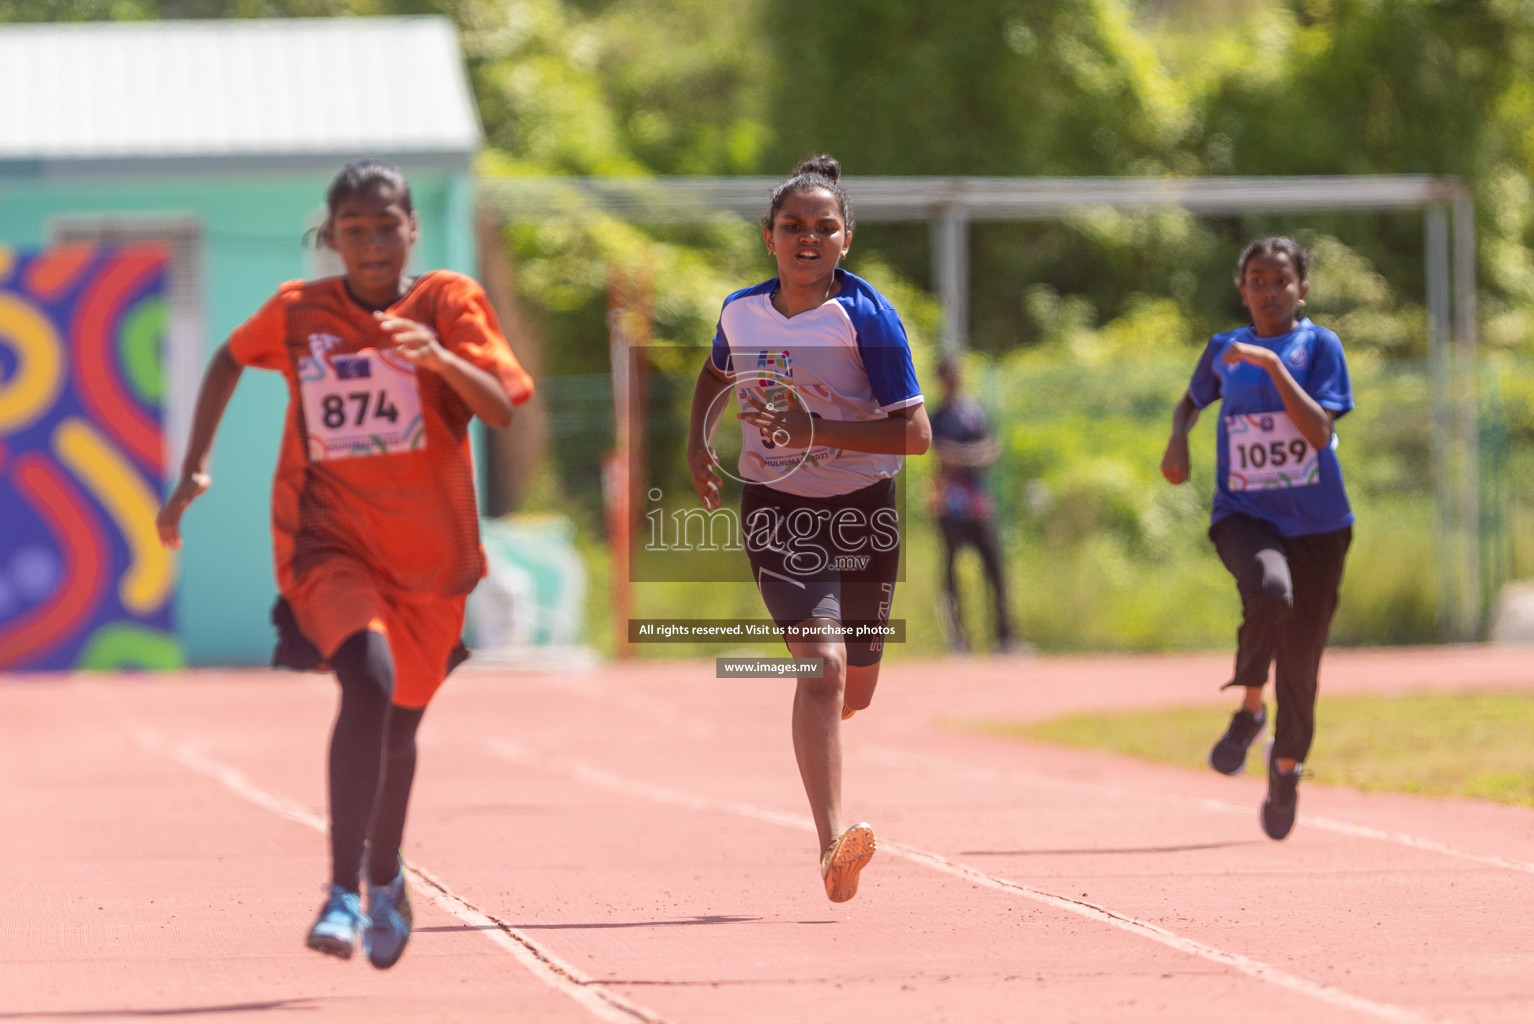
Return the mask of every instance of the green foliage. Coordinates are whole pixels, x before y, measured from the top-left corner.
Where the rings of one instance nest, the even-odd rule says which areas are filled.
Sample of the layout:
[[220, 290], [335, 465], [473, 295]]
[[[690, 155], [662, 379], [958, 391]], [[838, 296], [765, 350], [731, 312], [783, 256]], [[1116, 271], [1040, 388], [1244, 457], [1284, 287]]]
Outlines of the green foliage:
[[490, 143], [524, 172], [614, 175], [739, 173], [754, 169], [765, 141], [765, 52], [747, 44], [758, 0], [632, 0], [587, 4], [550, 0], [444, 0], [459, 23]]
[[669, 0], [665, 3], [628, 0], [608, 5], [601, 29], [606, 42], [598, 70], [631, 150], [652, 172], [668, 174], [729, 174], [755, 171], [769, 131], [763, 116], [768, 109], [764, 84], [770, 71], [766, 48], [750, 45], [750, 29], [760, 5], [756, 0]]
[[[938, 7], [909, 0], [851, 0], [814, 9], [757, 0], [0, 0], [0, 21], [446, 13], [458, 26], [488, 143], [476, 169], [483, 175], [782, 174], [809, 151], [832, 151], [852, 175], [1264, 175], [1412, 173], [1460, 175], [1475, 191], [1481, 340], [1494, 354], [1484, 392], [1498, 403], [1482, 445], [1494, 563], [1510, 572], [1534, 572], [1534, 388], [1518, 360], [1534, 347], [1534, 8], [1523, 0], [980, 0]], [[996, 472], [1019, 610], [1030, 638], [1050, 648], [1226, 645], [1233, 625], [1228, 586], [1202, 535], [1210, 488], [1207, 469], [1185, 488], [1168, 488], [1156, 473], [1168, 412], [1205, 337], [1246, 319], [1230, 284], [1232, 259], [1250, 236], [1292, 232], [1317, 254], [1309, 310], [1345, 340], [1361, 404], [1342, 424], [1342, 456], [1361, 521], [1334, 635], [1345, 643], [1432, 637], [1430, 431], [1425, 378], [1423, 219], [1419, 213], [1196, 218], [1176, 210], [1128, 214], [1090, 209], [1058, 222], [974, 224], [971, 237], [971, 373], [1001, 426], [1007, 456]], [[655, 345], [683, 350], [670, 372], [708, 343], [723, 295], [772, 274], [754, 224], [725, 216], [710, 224], [663, 228], [590, 218], [506, 230], [526, 322], [543, 340], [555, 455], [537, 493], [600, 530], [598, 462], [612, 441], [607, 391], [607, 286], [612, 269], [653, 290]], [[929, 374], [937, 311], [921, 285], [931, 279], [931, 240], [926, 224], [863, 224], [851, 264], [895, 299], [915, 337], [919, 372]], [[935, 549], [912, 542], [911, 572], [935, 572]], [[1213, 464], [1207, 423], [1195, 441], [1195, 471]], [[912, 483], [925, 480], [924, 460], [911, 460]]]
[[[0, 21], [446, 13], [458, 24], [490, 148], [483, 173], [608, 175], [782, 173], [809, 151], [833, 151], [853, 174], [1003, 175], [1420, 173], [1461, 175], [1477, 196], [1483, 336], [1492, 347], [1526, 351], [1534, 334], [1534, 6], [1517, 0], [1230, 0], [980, 0], [938, 8], [908, 0], [852, 0], [817, 10], [811, 22], [797, 6], [746, 0], [0, 0]], [[1377, 347], [1393, 355], [1421, 355], [1422, 223], [1417, 214], [1234, 218], [1201, 222], [1173, 212], [1131, 216], [1090, 213], [1064, 223], [977, 225], [974, 232], [971, 318], [974, 347], [998, 355], [1046, 340], [1026, 301], [1036, 286], [1088, 300], [1094, 327], [1122, 316], [1137, 293], [1172, 297], [1197, 335], [1241, 315], [1224, 283], [1230, 258], [1249, 235], [1278, 230], [1339, 239], [1378, 278], [1361, 304], [1396, 315], [1337, 325], [1355, 350]], [[594, 343], [590, 325], [602, 317], [601, 271], [575, 265], [613, 257], [611, 239], [513, 238], [519, 257], [551, 263], [524, 283], [530, 306], [559, 313], [545, 324], [558, 350]], [[870, 224], [858, 244], [908, 280], [926, 282], [931, 272], [926, 230]], [[691, 238], [642, 230], [635, 234], [697, 251], [700, 263], [720, 267], [705, 284], [742, 284], [723, 233]]]
[[304, 17], [438, 13], [441, 8], [430, 0], [0, 0], [0, 22], [62, 22]]
[[1219, 139], [1230, 163], [1214, 171], [1233, 173], [1414, 173], [1474, 175], [1501, 148], [1485, 133], [1500, 96], [1521, 77], [1517, 64], [1527, 56], [1534, 15], [1527, 5], [1433, 0], [1333, 0], [1269, 9], [1241, 32], [1247, 50], [1261, 59], [1230, 67], [1207, 101], [1203, 141]]
[[1062, 0], [1047, 4], [1000, 0], [980, 0], [943, 6], [883, 0], [849, 0], [817, 10], [812, 24], [792, 5], [766, 4], [762, 22], [774, 56], [773, 109], [793, 113], [778, 120], [772, 165], [786, 167], [807, 152], [830, 150], [856, 173], [981, 175], [1123, 173], [1145, 160], [1167, 155], [1186, 115], [1181, 95], [1132, 26], [1128, 9], [1114, 0]]
[[[1023, 635], [1040, 648], [1162, 650], [1229, 646], [1240, 614], [1233, 586], [1206, 537], [1213, 484], [1215, 424], [1202, 423], [1191, 438], [1193, 481], [1174, 489], [1158, 473], [1172, 406], [1184, 388], [1200, 348], [1172, 299], [1136, 298], [1129, 313], [1099, 330], [1088, 328], [1080, 302], [1035, 295], [1048, 342], [994, 362], [973, 356], [967, 375], [992, 413], [1005, 454], [992, 474]], [[1358, 521], [1332, 639], [1342, 644], [1430, 642], [1436, 638], [1436, 584], [1429, 552], [1434, 545], [1427, 378], [1422, 362], [1387, 361], [1367, 352], [1349, 358], [1358, 408], [1338, 422], [1339, 454]]]
[[[1044, 345], [995, 360], [971, 353], [963, 375], [989, 412], [1004, 453], [991, 472], [1014, 617], [1026, 641], [1044, 651], [1132, 650], [1145, 651], [1229, 648], [1239, 621], [1239, 600], [1206, 535], [1213, 488], [1215, 424], [1202, 422], [1191, 439], [1194, 480], [1176, 488], [1158, 473], [1172, 408], [1201, 350], [1173, 299], [1140, 297], [1129, 314], [1099, 329], [1088, 328], [1080, 301], [1035, 295], [1049, 339]], [[1359, 407], [1338, 422], [1341, 461], [1358, 521], [1332, 637], [1334, 644], [1431, 643], [1437, 635], [1433, 500], [1429, 473], [1428, 388], [1424, 364], [1363, 353], [1349, 361]], [[897, 589], [896, 614], [908, 622], [909, 640], [890, 657], [932, 655], [942, 651], [935, 606], [942, 576], [942, 547], [925, 501], [935, 467], [929, 457], [906, 460], [906, 578]], [[684, 617], [760, 616], [755, 589], [743, 583], [639, 584], [635, 597], [651, 614]], [[1485, 418], [1489, 435], [1505, 433], [1497, 424], [1528, 430], [1534, 373], [1504, 365], [1497, 380], [1505, 411]], [[972, 635], [988, 637], [989, 607], [977, 561], [967, 554], [959, 561], [960, 586]], [[677, 444], [655, 443], [645, 483], [691, 500]], [[1510, 547], [1513, 569], [1534, 569], [1534, 518], [1520, 513], [1489, 534]], [[1496, 476], [1526, 490], [1534, 476], [1504, 467]], [[658, 645], [645, 656], [677, 656], [683, 649]], [[1534, 507], [1521, 491], [1507, 497], [1512, 508]], [[686, 393], [672, 390], [673, 401], [685, 403]]]

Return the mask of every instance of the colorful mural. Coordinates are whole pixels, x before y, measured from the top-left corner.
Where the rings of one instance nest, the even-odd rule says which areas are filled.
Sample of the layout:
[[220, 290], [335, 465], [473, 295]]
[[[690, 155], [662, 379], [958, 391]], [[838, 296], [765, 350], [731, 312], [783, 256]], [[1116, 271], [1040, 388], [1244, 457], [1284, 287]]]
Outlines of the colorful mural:
[[183, 659], [172, 621], [175, 570], [172, 555], [159, 544], [154, 525], [164, 475], [161, 346], [166, 317], [165, 290], [168, 256], [156, 247], [62, 246], [31, 253], [0, 247], [0, 671], [178, 667]]

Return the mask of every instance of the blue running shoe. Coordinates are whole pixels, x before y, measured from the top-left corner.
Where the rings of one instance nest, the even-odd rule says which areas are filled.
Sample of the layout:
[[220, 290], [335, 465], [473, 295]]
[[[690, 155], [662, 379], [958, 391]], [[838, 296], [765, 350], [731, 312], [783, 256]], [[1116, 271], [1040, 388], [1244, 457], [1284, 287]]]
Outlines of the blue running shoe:
[[349, 959], [352, 955], [359, 935], [367, 926], [367, 917], [361, 912], [360, 895], [333, 883], [329, 886], [330, 894], [306, 939], [306, 945], [310, 948], [338, 958]]
[[402, 862], [400, 871], [392, 881], [382, 886], [368, 882], [368, 922], [363, 938], [364, 946], [371, 964], [378, 969], [388, 969], [398, 961], [409, 939], [412, 923], [412, 913]]

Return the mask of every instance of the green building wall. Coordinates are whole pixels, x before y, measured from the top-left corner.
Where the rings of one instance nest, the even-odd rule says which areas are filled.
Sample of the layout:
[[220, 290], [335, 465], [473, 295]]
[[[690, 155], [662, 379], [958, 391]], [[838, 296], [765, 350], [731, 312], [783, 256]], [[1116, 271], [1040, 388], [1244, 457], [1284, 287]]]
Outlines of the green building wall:
[[[249, 175], [29, 179], [0, 171], [0, 244], [37, 248], [50, 242], [50, 222], [60, 217], [163, 217], [194, 220], [200, 230], [204, 364], [231, 330], [256, 310], [283, 281], [304, 277], [313, 265], [301, 242], [304, 232], [321, 218], [330, 171]], [[287, 393], [277, 373], [246, 371], [222, 421], [212, 457], [213, 486], [184, 518], [175, 618], [188, 665], [262, 665], [270, 659], [273, 633], [267, 617], [275, 596], [269, 524], [269, 498]], [[403, 162], [422, 229], [411, 263], [417, 269], [445, 268], [474, 273], [472, 184], [466, 172], [413, 168]], [[174, 477], [182, 452], [167, 453], [167, 471]]]

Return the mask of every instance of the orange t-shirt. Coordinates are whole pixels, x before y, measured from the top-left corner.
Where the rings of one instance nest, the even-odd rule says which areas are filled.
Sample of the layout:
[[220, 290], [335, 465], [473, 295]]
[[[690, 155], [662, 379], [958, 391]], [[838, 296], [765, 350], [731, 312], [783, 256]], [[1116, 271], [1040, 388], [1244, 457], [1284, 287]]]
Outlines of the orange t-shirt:
[[[362, 564], [387, 588], [422, 594], [456, 595], [470, 592], [485, 572], [467, 428], [473, 413], [440, 375], [394, 355], [374, 315], [351, 298], [341, 277], [309, 282], [288, 282], [228, 339], [229, 351], [240, 364], [283, 372], [290, 396], [273, 491], [272, 524], [278, 587], [286, 595], [294, 581], [338, 558]], [[446, 270], [423, 274], [386, 312], [427, 325], [449, 351], [495, 376], [514, 405], [528, 400], [533, 384], [512, 353], [483, 290], [471, 278]]]

